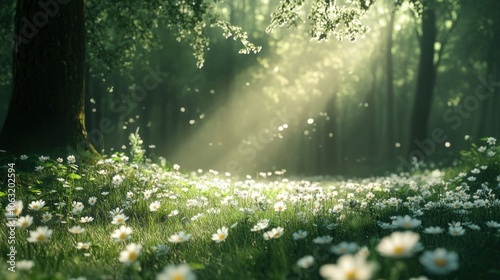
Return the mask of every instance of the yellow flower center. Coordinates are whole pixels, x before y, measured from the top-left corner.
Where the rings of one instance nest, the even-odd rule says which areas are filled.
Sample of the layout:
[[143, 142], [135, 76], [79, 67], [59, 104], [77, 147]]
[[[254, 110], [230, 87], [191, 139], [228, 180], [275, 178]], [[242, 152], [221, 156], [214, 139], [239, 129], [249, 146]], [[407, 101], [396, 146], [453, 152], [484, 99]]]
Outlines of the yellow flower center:
[[45, 241], [46, 237], [44, 234], [39, 234], [37, 238], [37, 240], [41, 242]]
[[137, 258], [137, 254], [134, 252], [130, 252], [129, 255], [129, 260], [131, 261], [135, 261]]
[[399, 255], [403, 254], [405, 251], [404, 247], [397, 245], [399, 246], [395, 246], [393, 250], [394, 254]]
[[224, 233], [220, 233], [222, 234], [219, 234], [219, 239], [222, 240], [225, 238], [225, 234]]
[[172, 280], [181, 280], [185, 279], [184, 275], [182, 273], [176, 272], [175, 273], [172, 277]]
[[126, 233], [122, 232], [121, 232], [119, 236], [119, 239], [124, 240], [126, 239], [127, 235]]
[[350, 270], [345, 273], [345, 279], [350, 280], [355, 280], [357, 279], [357, 275], [356, 271], [352, 270]]
[[447, 265], [447, 260], [442, 258], [438, 258], [434, 260], [434, 264], [439, 267], [443, 267]]
[[28, 226], [28, 222], [26, 221], [24, 221], [21, 226], [24, 228], [26, 228]]

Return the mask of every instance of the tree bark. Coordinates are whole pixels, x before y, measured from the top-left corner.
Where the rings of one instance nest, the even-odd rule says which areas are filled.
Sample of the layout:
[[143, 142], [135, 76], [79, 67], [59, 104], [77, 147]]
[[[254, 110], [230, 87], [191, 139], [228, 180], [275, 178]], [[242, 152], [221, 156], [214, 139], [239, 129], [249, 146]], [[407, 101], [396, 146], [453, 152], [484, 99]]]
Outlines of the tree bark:
[[0, 148], [10, 153], [28, 153], [81, 152], [85, 151], [98, 154], [88, 139], [85, 126], [84, 96], [85, 58], [85, 5], [84, 0], [58, 0], [46, 1], [44, 6], [37, 1], [24, 0], [18, 0], [16, 10], [13, 65], [13, 94], [10, 102], [7, 116], [0, 137]]
[[[428, 8], [423, 11], [422, 18], [422, 34], [420, 40], [420, 54], [416, 93], [412, 113], [410, 128], [410, 146], [409, 155], [416, 155], [417, 150], [419, 155], [430, 156], [425, 151], [421, 151], [416, 142], [421, 141], [427, 138], [428, 121], [430, 113], [433, 93], [436, 77], [436, 69], [434, 63], [434, 45], [436, 41], [437, 32], [435, 12], [432, 9]], [[419, 158], [421, 161], [423, 158]]]

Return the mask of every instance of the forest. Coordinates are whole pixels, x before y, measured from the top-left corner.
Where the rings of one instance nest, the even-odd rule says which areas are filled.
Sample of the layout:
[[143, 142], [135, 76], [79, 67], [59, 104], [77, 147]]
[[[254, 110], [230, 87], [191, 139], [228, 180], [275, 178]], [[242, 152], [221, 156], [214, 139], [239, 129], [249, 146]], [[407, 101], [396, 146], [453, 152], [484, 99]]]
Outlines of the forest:
[[500, 135], [500, 2], [495, 0], [160, 0], [145, 1], [45, 0], [8, 0], [0, 8], [0, 70], [0, 198], [8, 231], [2, 231], [0, 278], [11, 279], [457, 279], [499, 279], [500, 266], [492, 260], [500, 253], [500, 176], [500, 149], [496, 141]]

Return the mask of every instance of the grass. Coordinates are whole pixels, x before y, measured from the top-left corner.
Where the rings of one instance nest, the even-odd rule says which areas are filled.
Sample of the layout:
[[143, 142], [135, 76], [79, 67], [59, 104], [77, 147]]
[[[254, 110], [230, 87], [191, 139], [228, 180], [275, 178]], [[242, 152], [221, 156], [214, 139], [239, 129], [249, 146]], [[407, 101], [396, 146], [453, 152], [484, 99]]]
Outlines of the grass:
[[[374, 279], [406, 279], [423, 276], [433, 279], [500, 279], [500, 240], [499, 229], [485, 225], [489, 221], [500, 221], [500, 203], [496, 196], [500, 171], [498, 146], [489, 145], [487, 149], [497, 154], [488, 156], [474, 145], [458, 166], [441, 172], [421, 170], [410, 173], [346, 181], [327, 178], [320, 181], [294, 180], [275, 175], [265, 178], [240, 180], [219, 175], [214, 171], [198, 174], [181, 173], [161, 159], [154, 161], [144, 160], [143, 152], [135, 146], [131, 155], [116, 154], [94, 165], [73, 163], [35, 157], [16, 161], [10, 173], [16, 172], [15, 200], [23, 201], [24, 208], [19, 216], [33, 216], [33, 224], [26, 228], [15, 228], [16, 263], [24, 259], [33, 261], [34, 267], [24, 270], [17, 265], [15, 273], [10, 272], [7, 256], [12, 245], [7, 244], [9, 232], [5, 227], [0, 231], [1, 279], [68, 279], [82, 277], [89, 279], [155, 279], [165, 266], [187, 263], [198, 279], [323, 279], [318, 272], [323, 265], [337, 263], [340, 257], [331, 252], [331, 247], [344, 241], [355, 242], [368, 250], [367, 260], [376, 264], [377, 268], [370, 277]], [[381, 240], [394, 232], [406, 230], [419, 234], [422, 249], [405, 258], [383, 257], [376, 249]], [[418, 260], [425, 252], [439, 247], [458, 253], [460, 267], [443, 275], [434, 275]], [[109, 212], [119, 207], [128, 218], [124, 225], [132, 228], [131, 238], [123, 242], [115, 242], [110, 235], [120, 226], [113, 223]], [[119, 261], [120, 252], [130, 243], [142, 244], [142, 249], [136, 261], [128, 265]], [[30, 232], [45, 225], [53, 231], [52, 237], [45, 242], [29, 243]], [[421, 226], [404, 228], [391, 226], [394, 220], [405, 215], [421, 222]], [[168, 237], [181, 231], [193, 235], [187, 242], [171, 244]], [[451, 222], [460, 222], [466, 234], [452, 237], [447, 230]], [[212, 235], [224, 226], [229, 229], [227, 238], [218, 244], [212, 240]], [[284, 228], [283, 236], [265, 241], [264, 233], [278, 227]], [[307, 255], [314, 257], [314, 264], [306, 268], [299, 267], [296, 261]], [[438, 226], [444, 229], [444, 233], [433, 235], [424, 233], [424, 228]], [[31, 202], [39, 200], [46, 202], [43, 208], [36, 211], [28, 208]], [[251, 230], [262, 219], [270, 220], [267, 228], [256, 231]], [[71, 234], [68, 229], [78, 225], [86, 229], [81, 235]], [[331, 236], [331, 243], [317, 244], [313, 241], [320, 236]], [[82, 251], [76, 248], [77, 242], [91, 242], [90, 248]], [[292, 234], [300, 230], [308, 232], [304, 239], [295, 240]], [[287, 209], [281, 212], [275, 211], [274, 204], [283, 200]], [[73, 202], [81, 202], [85, 206], [81, 212], [73, 212]], [[149, 206], [155, 201], [161, 202], [159, 210], [152, 213]], [[92, 222], [80, 224], [80, 218], [86, 216], [94, 218]], [[50, 221], [42, 222], [43, 213], [52, 213]], [[168, 246], [168, 251], [159, 252], [154, 248], [160, 245]], [[7, 207], [8, 198], [5, 194], [0, 200], [2, 206]], [[7, 180], [2, 180], [1, 190], [7, 194]], [[98, 198], [94, 206], [89, 203], [90, 197]], [[35, 166], [43, 166], [43, 170], [33, 171]], [[2, 174], [7, 175], [9, 169], [4, 169]]]

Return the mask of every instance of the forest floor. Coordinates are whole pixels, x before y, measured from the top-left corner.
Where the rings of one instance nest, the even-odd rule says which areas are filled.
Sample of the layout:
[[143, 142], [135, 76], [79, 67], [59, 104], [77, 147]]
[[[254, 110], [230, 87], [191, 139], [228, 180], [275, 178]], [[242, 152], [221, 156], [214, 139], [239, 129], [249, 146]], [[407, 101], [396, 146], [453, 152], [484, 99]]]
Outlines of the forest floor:
[[281, 173], [260, 174], [257, 178], [238, 179], [213, 172], [186, 173], [162, 159], [148, 160], [140, 153], [118, 153], [100, 160], [97, 164], [80, 164], [78, 159], [71, 155], [56, 159], [40, 156], [23, 156], [5, 169], [9, 179], [2, 180], [0, 201], [4, 211], [2, 216], [7, 226], [0, 231], [1, 279], [320, 279], [500, 279], [500, 202], [498, 198], [500, 181], [500, 147], [490, 138], [464, 152], [458, 166], [440, 170], [427, 170], [424, 165], [411, 172], [362, 179], [340, 180], [334, 178], [288, 179]]

